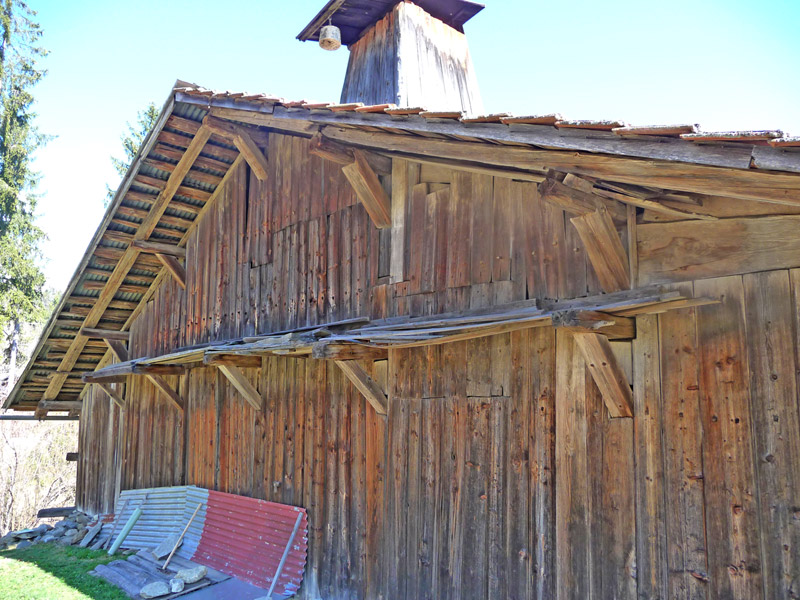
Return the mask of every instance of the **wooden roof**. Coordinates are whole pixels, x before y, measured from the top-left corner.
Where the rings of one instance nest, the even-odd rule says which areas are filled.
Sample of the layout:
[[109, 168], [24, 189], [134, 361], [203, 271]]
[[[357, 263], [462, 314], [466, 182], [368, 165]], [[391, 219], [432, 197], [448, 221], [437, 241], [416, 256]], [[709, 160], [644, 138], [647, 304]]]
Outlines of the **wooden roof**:
[[[330, 22], [341, 30], [342, 44], [348, 45], [357, 41], [363, 32], [386, 15], [397, 4], [399, 0], [330, 0], [296, 38], [302, 41], [318, 41], [320, 28]], [[434, 17], [457, 30], [463, 32], [463, 25], [485, 7], [483, 5], [465, 0], [415, 0], [414, 3]]]
[[[178, 81], [174, 87], [157, 123], [124, 179], [22, 375], [4, 405], [19, 410], [35, 410], [41, 402], [64, 402], [65, 411], [75, 406], [84, 390], [81, 374], [109, 364], [112, 356], [104, 341], [79, 334], [82, 328], [126, 331], [164, 278], [177, 273], [168, 256], [178, 253], [234, 163], [256, 155], [244, 141], [263, 148], [268, 130], [320, 138], [391, 156], [401, 156], [541, 183], [550, 169], [617, 183], [613, 189], [601, 186], [608, 197], [648, 203], [655, 192], [712, 194], [800, 206], [800, 153], [793, 140], [776, 131], [701, 134], [696, 125], [658, 126], [629, 126], [620, 121], [567, 120], [558, 115], [516, 117], [506, 114], [475, 116], [385, 106], [373, 107], [292, 101], [264, 94], [218, 92]], [[217, 121], [211, 129], [203, 121], [210, 114]]]

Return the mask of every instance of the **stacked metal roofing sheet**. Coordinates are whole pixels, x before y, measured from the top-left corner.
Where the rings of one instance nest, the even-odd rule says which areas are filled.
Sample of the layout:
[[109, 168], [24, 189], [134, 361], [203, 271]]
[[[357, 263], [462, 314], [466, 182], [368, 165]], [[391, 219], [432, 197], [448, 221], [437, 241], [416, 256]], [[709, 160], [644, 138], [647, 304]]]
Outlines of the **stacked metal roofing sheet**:
[[[176, 555], [210, 567], [262, 588], [270, 587], [298, 519], [300, 523], [274, 590], [273, 598], [284, 598], [295, 594], [302, 582], [307, 552], [308, 518], [305, 509], [191, 486], [179, 486], [128, 490], [121, 493], [116, 506], [116, 536], [137, 508], [142, 508], [142, 515], [123, 543], [122, 548], [141, 550], [155, 548], [168, 536], [181, 533], [199, 504], [200, 508], [191, 524]], [[102, 534], [109, 534], [114, 528], [114, 523], [106, 523]]]

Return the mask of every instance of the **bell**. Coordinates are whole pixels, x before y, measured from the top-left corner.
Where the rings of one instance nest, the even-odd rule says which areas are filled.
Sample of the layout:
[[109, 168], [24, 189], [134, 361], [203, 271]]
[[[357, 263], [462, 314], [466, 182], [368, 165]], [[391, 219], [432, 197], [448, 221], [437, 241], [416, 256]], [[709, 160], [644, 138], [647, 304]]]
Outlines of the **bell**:
[[325, 50], [332, 51], [338, 50], [341, 46], [341, 34], [340, 29], [336, 26], [329, 24], [322, 27], [320, 31], [319, 40], [319, 46]]

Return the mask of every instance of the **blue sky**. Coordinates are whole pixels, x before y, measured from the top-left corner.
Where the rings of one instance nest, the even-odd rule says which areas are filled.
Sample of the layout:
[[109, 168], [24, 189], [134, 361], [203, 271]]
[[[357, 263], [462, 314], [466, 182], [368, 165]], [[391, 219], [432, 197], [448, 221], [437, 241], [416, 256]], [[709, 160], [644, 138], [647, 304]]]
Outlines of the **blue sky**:
[[[485, 0], [487, 8], [465, 26], [487, 112], [530, 114], [559, 112], [567, 118], [609, 118], [637, 124], [666, 123], [698, 123], [706, 130], [779, 128], [800, 136], [800, 3], [795, 0], [665, 0], [644, 2], [640, 0]], [[348, 52], [326, 53], [312, 43], [299, 43], [294, 37], [322, 6], [325, 1], [228, 0], [224, 3], [180, 0], [99, 1], [28, 0], [44, 30], [43, 45], [52, 52], [44, 63], [49, 73], [36, 90], [39, 129], [57, 137], [38, 153], [35, 168], [41, 173], [39, 222], [50, 238], [44, 249], [48, 282], [60, 292], [66, 286], [102, 216], [106, 184], [119, 185], [108, 156], [120, 154], [120, 137], [126, 126], [150, 100], [161, 106], [177, 77], [217, 89], [272, 93], [289, 99], [338, 100]]]

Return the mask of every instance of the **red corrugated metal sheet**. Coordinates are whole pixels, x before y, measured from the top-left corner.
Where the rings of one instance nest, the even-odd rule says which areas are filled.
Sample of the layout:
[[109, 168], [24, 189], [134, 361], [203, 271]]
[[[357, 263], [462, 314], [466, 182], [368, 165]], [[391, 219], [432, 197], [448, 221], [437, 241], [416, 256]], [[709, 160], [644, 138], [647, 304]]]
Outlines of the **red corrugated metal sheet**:
[[274, 598], [284, 598], [295, 594], [302, 581], [307, 552], [307, 515], [305, 509], [210, 490], [203, 534], [193, 560], [263, 588], [269, 588], [297, 519], [301, 514], [301, 523], [273, 594]]

